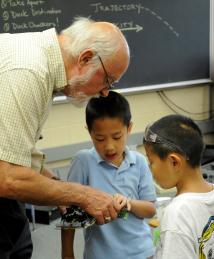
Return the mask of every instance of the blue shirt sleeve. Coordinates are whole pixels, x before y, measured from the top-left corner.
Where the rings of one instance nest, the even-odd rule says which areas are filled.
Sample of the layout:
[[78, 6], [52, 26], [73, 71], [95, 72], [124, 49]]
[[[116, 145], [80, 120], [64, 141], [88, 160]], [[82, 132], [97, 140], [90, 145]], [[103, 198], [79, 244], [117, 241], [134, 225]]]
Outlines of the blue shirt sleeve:
[[87, 169], [82, 161], [84, 161], [84, 158], [79, 154], [80, 155], [76, 155], [73, 161], [72, 161], [70, 169], [69, 168], [68, 179], [66, 179], [70, 182], [76, 182], [81, 184], [86, 185], [88, 184], [87, 175]]
[[141, 173], [139, 187], [138, 194], [139, 192], [139, 198], [143, 200], [154, 201], [156, 200], [156, 194], [155, 187], [152, 175], [148, 165], [148, 163], [145, 157], [143, 156], [142, 156], [140, 169], [141, 171]]

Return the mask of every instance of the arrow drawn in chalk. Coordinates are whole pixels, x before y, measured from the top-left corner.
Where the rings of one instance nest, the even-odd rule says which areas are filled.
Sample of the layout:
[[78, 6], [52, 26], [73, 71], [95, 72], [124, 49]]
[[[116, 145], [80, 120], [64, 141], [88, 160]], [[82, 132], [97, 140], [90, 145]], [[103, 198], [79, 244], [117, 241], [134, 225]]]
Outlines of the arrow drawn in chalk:
[[121, 31], [134, 31], [138, 32], [144, 29], [143, 28], [143, 27], [139, 25], [137, 25], [134, 27], [120, 28]]

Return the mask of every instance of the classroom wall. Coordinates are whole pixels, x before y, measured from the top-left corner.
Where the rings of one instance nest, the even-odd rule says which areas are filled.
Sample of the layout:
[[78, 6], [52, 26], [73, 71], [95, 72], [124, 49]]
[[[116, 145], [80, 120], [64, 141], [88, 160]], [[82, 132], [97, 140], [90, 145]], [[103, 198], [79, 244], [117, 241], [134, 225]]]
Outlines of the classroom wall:
[[[68, 103], [63, 104], [54, 104], [51, 109], [49, 117], [42, 132], [44, 138], [38, 142], [37, 147], [43, 149], [79, 143], [90, 140], [87, 130], [85, 128], [85, 121], [84, 108], [77, 108]], [[135, 133], [142, 132], [147, 124], [165, 115], [174, 113], [161, 99], [156, 92], [144, 92], [146, 93], [136, 94], [126, 96], [130, 104], [132, 113], [133, 128], [132, 132]], [[197, 120], [207, 119], [208, 113], [203, 113], [209, 110], [209, 91], [208, 86], [196, 86], [187, 88], [173, 89], [164, 91], [168, 98], [184, 109], [194, 114], [189, 114], [176, 109], [182, 114], [187, 115]]]

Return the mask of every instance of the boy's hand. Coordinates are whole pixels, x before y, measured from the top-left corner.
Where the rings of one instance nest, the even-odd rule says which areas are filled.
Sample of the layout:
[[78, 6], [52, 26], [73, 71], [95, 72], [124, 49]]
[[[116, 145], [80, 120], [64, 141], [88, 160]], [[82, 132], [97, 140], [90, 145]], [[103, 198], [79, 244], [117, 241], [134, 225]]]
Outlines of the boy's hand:
[[131, 210], [131, 206], [130, 199], [120, 194], [117, 193], [113, 195], [114, 200], [118, 203], [120, 204], [120, 210], [124, 208], [125, 208], [129, 211]]

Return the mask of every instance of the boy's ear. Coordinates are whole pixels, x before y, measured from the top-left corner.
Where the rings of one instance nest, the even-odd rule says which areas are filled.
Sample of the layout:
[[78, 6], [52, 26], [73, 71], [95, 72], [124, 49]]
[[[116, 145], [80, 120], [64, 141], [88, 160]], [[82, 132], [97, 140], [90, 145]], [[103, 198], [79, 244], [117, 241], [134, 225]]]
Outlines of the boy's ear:
[[175, 168], [173, 169], [180, 169], [182, 165], [183, 161], [181, 156], [179, 154], [175, 153], [170, 153], [172, 154], [169, 154], [168, 158], [172, 166], [173, 167]]
[[94, 56], [94, 52], [90, 49], [87, 49], [82, 52], [80, 54], [78, 58], [78, 64], [79, 66], [83, 66], [89, 62], [93, 57]]
[[128, 134], [130, 134], [132, 129], [133, 123], [131, 121], [130, 123], [127, 130], [128, 130]]

